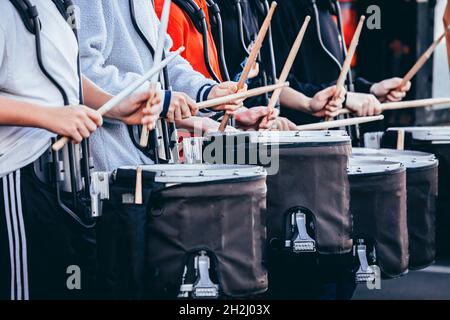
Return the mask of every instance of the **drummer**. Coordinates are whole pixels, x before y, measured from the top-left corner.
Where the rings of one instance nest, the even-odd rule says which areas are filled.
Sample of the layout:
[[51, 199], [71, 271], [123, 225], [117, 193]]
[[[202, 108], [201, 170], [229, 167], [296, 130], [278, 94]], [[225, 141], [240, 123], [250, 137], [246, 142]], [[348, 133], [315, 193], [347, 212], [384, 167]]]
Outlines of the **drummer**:
[[[294, 40], [294, 33], [286, 31], [286, 26], [300, 28], [307, 14], [312, 17], [311, 22], [305, 36], [303, 44], [289, 77], [291, 87], [308, 95], [313, 95], [322, 89], [335, 83], [339, 75], [344, 58], [341, 36], [336, 22], [338, 1], [322, 0], [314, 1], [317, 5], [319, 20], [317, 22], [313, 1], [305, 0], [285, 0], [278, 3], [277, 13], [274, 17], [272, 25], [275, 52], [278, 68], [283, 65], [284, 61], [288, 55], [291, 44]], [[392, 102], [402, 100], [411, 87], [411, 82], [402, 88], [397, 89], [403, 79], [399, 78], [387, 79], [377, 83], [373, 83], [362, 78], [356, 78], [354, 82], [355, 92], [347, 92], [344, 106], [353, 111], [359, 116], [369, 116], [382, 113], [380, 102]], [[285, 105], [281, 113], [297, 124], [316, 122], [320, 119], [297, 112]], [[317, 32], [319, 26], [321, 33]]]
[[[78, 0], [74, 2], [80, 7], [82, 27], [80, 31], [80, 41], [82, 64], [82, 69], [100, 86], [110, 92], [118, 92], [134, 81], [152, 66], [152, 55], [139, 33], [145, 34], [153, 46], [157, 41], [155, 32], [159, 23], [151, 1], [130, 1], [112, 2], [108, 1], [96, 2], [85, 0]], [[175, 91], [164, 91], [164, 109], [169, 110], [166, 117], [170, 121], [175, 121], [191, 130], [194, 126], [196, 121], [179, 121], [190, 116], [197, 114], [196, 102], [236, 93], [236, 86], [235, 82], [226, 82], [219, 84], [195, 71], [187, 61], [180, 57], [168, 65], [168, 75], [171, 85]], [[94, 154], [94, 162], [97, 170], [113, 170], [123, 165], [138, 164], [150, 164], [154, 162], [138, 150], [132, 142], [126, 126], [115, 122], [107, 122], [92, 139], [92, 147]], [[233, 105], [216, 107], [215, 111], [225, 110], [232, 113], [241, 103], [237, 102]], [[251, 121], [258, 121], [253, 112], [246, 115]], [[167, 36], [166, 45], [167, 51], [171, 46], [171, 40]], [[199, 115], [208, 116], [214, 115], [206, 113]], [[134, 17], [130, 12], [134, 9]], [[135, 29], [136, 24], [140, 30]]]
[[[228, 65], [221, 66], [219, 57], [220, 55], [215, 44], [219, 35], [216, 34], [216, 39], [213, 38], [207, 0], [189, 0], [192, 4], [197, 6], [204, 13], [207, 23], [207, 30], [202, 30], [207, 36], [207, 48], [204, 47], [203, 35], [197, 28], [198, 21], [193, 21], [193, 17], [183, 8], [179, 6], [174, 1], [171, 5], [168, 33], [171, 37], [173, 41], [173, 46], [171, 50], [175, 50], [182, 46], [187, 48], [181, 55], [189, 61], [194, 69], [202, 73], [205, 77], [222, 81], [226, 76], [223, 71]], [[301, 93], [289, 88], [284, 88], [280, 99], [287, 104], [304, 112], [316, 114], [318, 116], [324, 116], [335, 109], [340, 107], [342, 101], [332, 102], [330, 101], [335, 93], [335, 88], [331, 87], [317, 94], [311, 99]], [[270, 116], [270, 122], [265, 121], [268, 111], [266, 107], [256, 105], [252, 107], [251, 111], [244, 107], [239, 109], [236, 114], [237, 126], [241, 129], [264, 130], [270, 128], [280, 130], [296, 130], [296, 125], [284, 118], [277, 117], [278, 111]], [[164, 0], [155, 0], [155, 8], [158, 16], [161, 16], [164, 3]], [[253, 78], [261, 77], [261, 72], [263, 68], [270, 69], [267, 65], [270, 61], [263, 61], [267, 64], [259, 66], [260, 72], [257, 69], [252, 75]], [[229, 42], [225, 42], [225, 48], [227, 54], [235, 50], [235, 46]], [[219, 125], [217, 121], [204, 131], [216, 131]], [[221, 6], [229, 6], [228, 1], [215, 1]], [[251, 120], [258, 117], [264, 117], [262, 122], [255, 122]], [[247, 57], [245, 51], [239, 60], [244, 62]], [[238, 78], [238, 73], [243, 70], [233, 71], [233, 78]], [[258, 26], [256, 26], [255, 34], [258, 32]], [[205, 56], [208, 56], [209, 60], [205, 61]], [[233, 39], [236, 39], [237, 35], [233, 35]], [[276, 125], [271, 124], [275, 120]], [[227, 35], [228, 40], [231, 35]], [[227, 61], [222, 61], [226, 64]], [[227, 60], [228, 54], [225, 59]]]
[[[35, 163], [49, 164], [44, 156], [49, 150], [52, 138], [58, 135], [66, 136], [77, 143], [88, 137], [102, 124], [102, 116], [96, 109], [113, 97], [97, 87], [86, 77], [77, 75], [77, 60], [78, 46], [75, 38], [62, 13], [53, 2], [31, 0], [30, 5], [36, 8], [42, 32], [40, 42], [30, 33], [21, 17], [22, 13], [7, 0], [0, 3], [0, 108], [0, 289], [0, 300], [21, 300], [85, 298], [91, 295], [89, 281], [94, 264], [91, 260], [95, 245], [91, 230], [76, 227], [72, 221], [61, 207], [53, 184], [36, 176]], [[150, 124], [154, 121], [151, 114], [143, 118], [141, 110], [148, 98], [150, 93], [139, 93], [126, 100], [104, 116], [131, 124]], [[82, 285], [77, 291], [66, 285], [68, 270], [78, 263], [83, 272]], [[83, 85], [85, 106], [80, 104], [79, 84]], [[73, 213], [83, 217], [83, 208], [76, 208]], [[42, 51], [35, 49], [38, 43]], [[39, 65], [41, 57], [44, 63]]]

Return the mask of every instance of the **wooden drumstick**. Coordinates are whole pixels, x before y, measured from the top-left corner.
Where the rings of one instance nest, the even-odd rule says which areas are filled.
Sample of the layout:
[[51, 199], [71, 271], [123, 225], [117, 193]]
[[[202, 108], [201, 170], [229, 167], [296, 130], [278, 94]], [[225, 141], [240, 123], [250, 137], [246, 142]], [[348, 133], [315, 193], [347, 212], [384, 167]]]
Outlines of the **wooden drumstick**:
[[[157, 74], [172, 61], [183, 51], [184, 51], [184, 47], [181, 47], [165, 59], [159, 64], [154, 66], [145, 74], [138, 80], [125, 89], [101, 107], [98, 111], [102, 116], [108, 112], [115, 107], [130, 95], [138, 89], [149, 79], [155, 74]], [[52, 149], [55, 151], [59, 151], [69, 142], [69, 138], [63, 137], [53, 144]]]
[[135, 197], [135, 204], [140, 205], [144, 204], [143, 203], [143, 197], [142, 172], [143, 170], [141, 166], [138, 166], [136, 170], [136, 178]]
[[[244, 87], [248, 78], [248, 76], [256, 62], [258, 56], [262, 46], [267, 33], [269, 29], [272, 18], [277, 6], [277, 2], [273, 2], [259, 32], [253, 47], [248, 58], [245, 66], [238, 82], [237, 87], [237, 91], [242, 90]], [[225, 114], [223, 118], [218, 131], [223, 133], [231, 116]]]
[[260, 87], [246, 91], [240, 92], [230, 95], [209, 100], [196, 104], [200, 110], [203, 109], [210, 108], [230, 103], [236, 100], [244, 100], [248, 98], [261, 95], [270, 92], [274, 91], [281, 88], [288, 87], [290, 82], [286, 82], [282, 83], [279, 83], [272, 85]]
[[[163, 55], [169, 19], [171, 0], [165, 0], [161, 16], [160, 24], [158, 32], [158, 40], [154, 56], [154, 64], [158, 64], [161, 62]], [[150, 132], [146, 126], [143, 126], [140, 141], [140, 146], [145, 147], [148, 145], [149, 135]], [[150, 90], [156, 90], [156, 83], [159, 77], [159, 74], [155, 74], [150, 81], [152, 84]], [[150, 99], [146, 106], [147, 110], [151, 108]]]
[[[346, 78], [350, 69], [352, 61], [359, 43], [360, 36], [363, 28], [366, 17], [362, 15], [361, 17], [352, 40], [347, 54], [343, 64], [342, 69], [337, 81], [336, 86], [336, 92], [333, 99], [337, 100], [341, 94], [342, 90], [344, 87]], [[333, 118], [327, 117], [325, 121], [329, 121]]]
[[[435, 105], [450, 104], [450, 98], [432, 98], [428, 99], [424, 99], [408, 101], [394, 102], [385, 103], [381, 104], [382, 111], [393, 110], [398, 110], [402, 109], [413, 108], [426, 107], [431, 105]], [[348, 114], [353, 112], [348, 109], [342, 109], [337, 111], [336, 115]]]
[[441, 36], [439, 36], [423, 54], [414, 65], [403, 78], [401, 83], [398, 87], [397, 89], [399, 90], [406, 86], [408, 82], [412, 80], [412, 79], [419, 71], [422, 67], [429, 59], [432, 55], [435, 50], [440, 43], [445, 37], [447, 33], [450, 29], [450, 25], [447, 28]]
[[359, 117], [348, 119], [328, 121], [317, 123], [297, 126], [297, 130], [302, 131], [321, 130], [325, 130], [333, 128], [343, 127], [353, 125], [383, 120], [384, 118], [383, 114], [378, 116]]
[[405, 130], [403, 129], [399, 129], [397, 132], [398, 136], [397, 137], [397, 150], [404, 150], [405, 138]]
[[[277, 82], [284, 83], [287, 79], [297, 56], [303, 40], [311, 18], [310, 16], [307, 16], [302, 26], [294, 43], [286, 61], [280, 76]], [[268, 104], [268, 118], [272, 113], [274, 108], [279, 99], [283, 89], [278, 89], [274, 91], [274, 92]]]

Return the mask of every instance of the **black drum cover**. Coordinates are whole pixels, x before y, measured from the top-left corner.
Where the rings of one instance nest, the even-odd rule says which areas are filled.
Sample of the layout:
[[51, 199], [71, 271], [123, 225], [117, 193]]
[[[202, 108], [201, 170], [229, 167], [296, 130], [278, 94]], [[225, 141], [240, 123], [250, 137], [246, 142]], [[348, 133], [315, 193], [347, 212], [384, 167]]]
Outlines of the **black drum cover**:
[[410, 269], [421, 269], [434, 263], [436, 254], [436, 236], [435, 232], [436, 214], [436, 206], [438, 190], [438, 165], [417, 170], [411, 169], [407, 169], [407, 198], [408, 226], [409, 240], [410, 262]]
[[136, 170], [118, 170], [115, 178], [110, 186], [110, 199], [104, 203], [103, 214], [98, 220], [96, 228], [97, 232], [97, 244], [99, 267], [98, 279], [99, 283], [100, 299], [124, 299], [128, 300], [143, 299], [146, 295], [146, 285], [148, 281], [148, 276], [146, 263], [147, 239], [146, 226], [148, 221], [147, 208], [152, 192], [163, 187], [162, 185], [154, 182], [154, 173], [144, 172], [142, 177], [146, 182], [143, 191], [143, 197], [146, 201], [143, 206], [134, 204], [134, 193], [136, 181]]
[[219, 283], [222, 295], [226, 297], [248, 297], [265, 292], [268, 287], [267, 272], [263, 264], [263, 249], [266, 238], [265, 216], [266, 208], [266, 177], [256, 177], [245, 180], [239, 179], [209, 183], [198, 183], [190, 185], [179, 185], [166, 188], [153, 194], [147, 230], [148, 239], [147, 254], [147, 265], [154, 274], [150, 282], [152, 292], [156, 298], [175, 298], [178, 293], [186, 262], [193, 252], [204, 250], [210, 254], [215, 266], [216, 277]]
[[[355, 239], [372, 239], [375, 243], [377, 260], [384, 276], [390, 278], [395, 278], [401, 276], [407, 272], [409, 263], [407, 214], [406, 201], [406, 170], [401, 168], [397, 170], [375, 172], [364, 174], [349, 174], [351, 196], [350, 205], [350, 209], [353, 219], [353, 235]], [[363, 163], [359, 166], [364, 167]]]
[[[437, 255], [441, 257], [450, 257], [450, 141], [443, 143], [441, 143], [446, 141], [436, 141], [439, 143], [435, 143], [431, 140], [427, 141], [415, 140], [411, 132], [405, 131], [405, 149], [420, 151], [433, 154], [438, 158], [439, 162], [438, 174], [439, 178], [438, 185], [437, 211], [436, 220], [436, 241]], [[381, 142], [381, 146], [385, 148], [395, 148], [397, 141], [397, 131], [387, 131], [383, 136]], [[440, 128], [436, 128], [438, 133]]]

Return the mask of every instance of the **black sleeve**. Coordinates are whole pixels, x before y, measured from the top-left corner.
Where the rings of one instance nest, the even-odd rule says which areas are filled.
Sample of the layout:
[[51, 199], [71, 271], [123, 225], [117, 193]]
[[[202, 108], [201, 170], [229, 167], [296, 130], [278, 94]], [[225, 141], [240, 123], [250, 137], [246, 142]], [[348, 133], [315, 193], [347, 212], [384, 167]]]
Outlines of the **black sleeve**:
[[359, 77], [355, 79], [354, 83], [356, 92], [365, 93], [370, 93], [370, 90], [373, 84], [373, 82], [371, 82], [363, 78]]

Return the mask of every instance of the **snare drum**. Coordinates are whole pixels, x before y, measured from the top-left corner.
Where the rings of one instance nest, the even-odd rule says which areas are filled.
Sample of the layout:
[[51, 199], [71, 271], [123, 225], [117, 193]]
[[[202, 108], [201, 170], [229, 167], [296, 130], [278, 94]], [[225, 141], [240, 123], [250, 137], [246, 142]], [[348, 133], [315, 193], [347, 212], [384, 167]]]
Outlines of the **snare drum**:
[[[408, 235], [406, 201], [406, 170], [400, 163], [374, 160], [367, 160], [363, 158], [351, 159], [348, 170], [351, 194], [350, 209], [353, 219], [353, 236], [355, 241], [354, 254], [356, 261], [356, 282], [365, 282], [376, 276], [376, 270], [370, 266], [376, 260], [384, 276], [390, 278], [396, 278], [406, 273], [408, 269], [409, 258], [408, 249]], [[375, 248], [375, 254], [372, 253]]]
[[121, 270], [128, 273], [128, 277], [133, 278], [132, 285], [148, 285], [143, 288], [150, 298], [205, 298], [230, 297], [248, 297], [266, 291], [268, 286], [267, 273], [263, 263], [262, 253], [266, 237], [265, 221], [266, 201], [266, 173], [264, 168], [253, 166], [187, 165], [153, 165], [142, 167], [142, 192], [144, 205], [135, 205], [136, 179], [136, 167], [123, 167], [113, 173], [111, 191], [121, 219], [116, 227], [116, 235], [129, 244], [115, 243], [119, 246], [106, 257], [118, 266], [129, 265]]
[[347, 134], [341, 131], [306, 132], [254, 132], [213, 134], [197, 142], [202, 145], [203, 154], [190, 157], [213, 163], [231, 163], [264, 165], [268, 173], [267, 183], [268, 189], [267, 197], [268, 217], [267, 221], [268, 241], [268, 262], [270, 282], [270, 297], [283, 298], [297, 298], [307, 291], [305, 281], [309, 281], [311, 277], [310, 270], [317, 270], [317, 266], [313, 266], [303, 275], [304, 262], [316, 261], [315, 253], [329, 256], [350, 253], [353, 245], [350, 236], [351, 226], [349, 212], [349, 186], [347, 174], [347, 166], [351, 148], [351, 141]]
[[409, 245], [409, 251], [410, 255], [409, 266], [410, 269], [421, 269], [433, 263], [435, 259], [436, 248], [435, 241], [435, 231], [436, 205], [438, 186], [438, 162], [434, 155], [422, 152], [414, 151], [403, 151], [392, 149], [379, 149], [379, 150], [359, 148], [353, 148], [353, 156], [356, 160], [360, 158], [387, 161], [400, 161], [407, 170], [407, 202]]
[[[450, 257], [450, 156], [450, 127], [407, 127], [402, 129], [405, 133], [405, 149], [426, 152], [436, 155], [439, 161], [439, 193], [437, 203], [436, 230], [436, 234], [437, 254], [441, 256]], [[382, 147], [388, 148], [392, 148], [396, 146], [398, 131], [401, 128], [389, 128], [381, 140]]]

